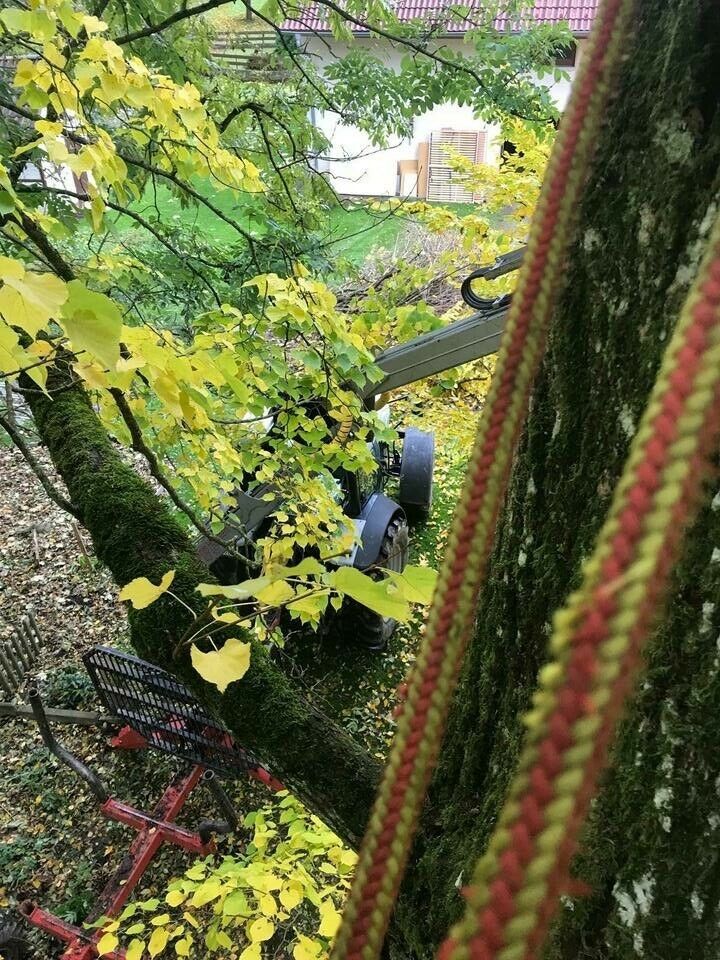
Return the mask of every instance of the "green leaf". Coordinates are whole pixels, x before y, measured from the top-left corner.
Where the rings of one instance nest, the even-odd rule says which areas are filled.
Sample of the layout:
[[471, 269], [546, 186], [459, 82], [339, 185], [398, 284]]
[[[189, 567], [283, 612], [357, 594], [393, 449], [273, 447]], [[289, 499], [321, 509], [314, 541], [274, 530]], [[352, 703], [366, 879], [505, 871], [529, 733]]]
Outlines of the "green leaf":
[[15, 202], [11, 194], [5, 190], [0, 190], [0, 214], [4, 215], [12, 212], [15, 208]]
[[407, 601], [398, 594], [390, 594], [391, 580], [376, 581], [356, 568], [342, 567], [330, 575], [328, 579], [330, 585], [343, 594], [348, 596], [382, 616], [389, 617], [399, 621], [407, 620], [411, 614]]
[[248, 903], [245, 895], [242, 890], [237, 890], [229, 895], [224, 901], [222, 911], [224, 916], [245, 916], [248, 912]]
[[230, 683], [242, 678], [249, 668], [250, 663], [251, 647], [249, 643], [243, 642], [236, 638], [229, 638], [220, 650], [205, 653], [193, 644], [191, 648], [191, 659], [194, 668], [205, 680], [215, 685], [222, 694]]
[[438, 575], [436, 570], [429, 567], [424, 567], [408, 564], [402, 572], [388, 571], [389, 576], [398, 589], [399, 594], [412, 603], [431, 604]]
[[135, 578], [123, 587], [119, 594], [119, 600], [130, 601], [134, 609], [144, 609], [156, 600], [168, 590], [174, 579], [176, 571], [172, 570], [163, 575], [159, 585], [155, 585], [151, 581], [144, 577]]
[[70, 340], [74, 351], [85, 350], [110, 370], [114, 370], [120, 355], [119, 343], [121, 334], [122, 318], [119, 308], [111, 299], [104, 295], [90, 290], [80, 281], [74, 280], [67, 285], [69, 296], [64, 305], [60, 322]]

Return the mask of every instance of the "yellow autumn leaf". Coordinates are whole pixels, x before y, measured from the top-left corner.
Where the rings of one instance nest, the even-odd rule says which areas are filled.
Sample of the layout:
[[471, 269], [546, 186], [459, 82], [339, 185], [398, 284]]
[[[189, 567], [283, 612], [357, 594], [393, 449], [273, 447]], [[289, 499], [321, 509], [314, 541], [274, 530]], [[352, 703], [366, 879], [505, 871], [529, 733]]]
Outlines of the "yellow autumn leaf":
[[108, 932], [101, 937], [97, 944], [97, 949], [99, 956], [103, 956], [113, 952], [118, 945], [119, 941], [117, 936], [113, 932]]
[[239, 960], [261, 960], [262, 954], [261, 948], [259, 943], [253, 943], [242, 951], [239, 957]]
[[222, 889], [221, 883], [216, 879], [210, 879], [197, 888], [190, 902], [193, 907], [201, 907], [205, 905], [220, 896]]
[[167, 904], [172, 907], [175, 907], [183, 903], [187, 896], [180, 890], [173, 890], [168, 893], [165, 898]]
[[270, 939], [273, 935], [275, 931], [275, 925], [265, 917], [261, 917], [248, 924], [246, 928], [247, 935], [252, 943], [259, 943]]
[[125, 952], [125, 960], [140, 960], [145, 950], [145, 945], [142, 940], [135, 938], [129, 944]]
[[300, 935], [298, 942], [293, 949], [293, 956], [294, 960], [317, 960], [321, 952], [322, 948], [318, 943], [303, 935]]
[[251, 648], [249, 643], [243, 642], [236, 638], [229, 638], [220, 650], [205, 653], [193, 644], [191, 648], [191, 658], [193, 666], [203, 679], [215, 685], [222, 694], [230, 683], [242, 678], [248, 670], [250, 663]]
[[267, 587], [257, 592], [256, 597], [262, 603], [272, 607], [281, 605], [291, 599], [295, 596], [295, 592], [291, 586], [283, 580], [278, 580]]
[[279, 898], [282, 905], [288, 910], [292, 910], [301, 903], [303, 896], [303, 889], [301, 884], [297, 882], [291, 882], [289, 886], [282, 889], [279, 894]]
[[185, 957], [190, 956], [190, 952], [193, 940], [189, 937], [184, 937], [176, 941], [174, 945], [175, 951], [178, 956]]
[[267, 917], [271, 917], [277, 915], [277, 904], [274, 898], [271, 894], [263, 894], [259, 899], [258, 903], [261, 913]]
[[330, 899], [322, 902], [319, 909], [321, 921], [318, 930], [320, 936], [331, 938], [335, 935], [340, 922], [340, 914]]
[[159, 955], [164, 950], [169, 938], [169, 931], [164, 927], [159, 927], [154, 930], [148, 944], [148, 949], [150, 957], [154, 957]]
[[81, 281], [74, 280], [67, 284], [68, 297], [63, 306], [60, 323], [70, 340], [74, 351], [84, 350], [104, 364], [109, 369], [113, 370], [120, 356], [119, 344], [122, 325], [122, 317], [117, 304], [105, 295], [88, 289]]
[[50, 319], [58, 317], [61, 308], [68, 298], [68, 291], [65, 283], [51, 274], [27, 271], [19, 261], [0, 256], [0, 278], [3, 282], [0, 292], [0, 314], [34, 338], [40, 330], [44, 329]]
[[130, 601], [134, 609], [144, 609], [156, 600], [168, 590], [174, 579], [175, 571], [171, 570], [164, 575], [157, 586], [144, 576], [136, 578], [124, 586], [120, 592], [119, 599], [125, 601]]

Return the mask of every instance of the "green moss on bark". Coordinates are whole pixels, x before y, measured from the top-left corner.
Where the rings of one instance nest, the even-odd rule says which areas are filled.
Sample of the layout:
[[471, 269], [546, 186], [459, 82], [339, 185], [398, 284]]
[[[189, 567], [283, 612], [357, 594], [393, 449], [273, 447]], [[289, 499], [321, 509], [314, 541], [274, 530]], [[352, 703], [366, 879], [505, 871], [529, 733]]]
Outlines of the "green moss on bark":
[[[185, 680], [209, 708], [222, 717], [239, 742], [257, 753], [276, 773], [351, 843], [357, 843], [366, 821], [378, 776], [378, 766], [365, 750], [307, 701], [294, 685], [277, 669], [259, 644], [253, 647], [251, 668], [243, 680], [231, 686], [223, 697], [191, 668], [187, 645], [177, 652], [178, 642], [192, 622], [188, 609], [167, 595], [142, 611], [130, 611], [131, 640], [139, 655], [166, 668]], [[52, 370], [48, 384], [55, 397], [51, 401], [36, 391], [30, 381], [23, 382], [39, 431], [92, 538], [98, 558], [107, 566], [120, 586], [141, 575], [157, 583], [167, 570], [176, 570], [172, 592], [199, 614], [206, 604], [195, 590], [198, 583], [213, 580], [206, 567], [198, 560], [192, 543], [166, 506], [138, 474], [123, 462], [80, 387], [68, 387], [66, 370]]]
[[[457, 887], [468, 880], [475, 860], [485, 847], [513, 773], [522, 733], [519, 717], [527, 708], [546, 649], [551, 616], [577, 581], [580, 563], [591, 550], [659, 364], [663, 348], [691, 279], [720, 193], [720, 12], [715, 0], [640, 0], [636, 34], [629, 41], [620, 90], [607, 116], [568, 265], [566, 292], [559, 304], [546, 358], [534, 395], [477, 618], [477, 627], [449, 723], [449, 729], [391, 935], [393, 957], [428, 957], [463, 906]], [[620, 733], [611, 770], [596, 804], [576, 869], [594, 891], [584, 900], [567, 900], [546, 955], [553, 960], [711, 957], [719, 953], [720, 742], [716, 726], [720, 699], [720, 495], [691, 531], [664, 622], [650, 649], [648, 671]]]

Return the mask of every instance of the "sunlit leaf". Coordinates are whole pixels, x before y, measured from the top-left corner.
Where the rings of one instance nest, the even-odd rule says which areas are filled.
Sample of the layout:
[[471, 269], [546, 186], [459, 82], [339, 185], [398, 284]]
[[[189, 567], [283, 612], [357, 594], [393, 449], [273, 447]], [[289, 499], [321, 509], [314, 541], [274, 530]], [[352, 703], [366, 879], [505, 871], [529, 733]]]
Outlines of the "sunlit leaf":
[[322, 936], [332, 938], [335, 934], [340, 923], [341, 915], [330, 899], [322, 901], [320, 908], [320, 917], [321, 921], [317, 932]]
[[160, 954], [165, 948], [169, 939], [169, 931], [164, 927], [158, 927], [153, 932], [148, 943], [148, 950], [150, 957], [154, 957]]
[[275, 925], [265, 917], [261, 917], [248, 924], [246, 931], [251, 942], [258, 943], [269, 940], [273, 935], [275, 931]]
[[136, 938], [131, 941], [126, 950], [125, 955], [126, 960], [140, 960], [145, 951], [145, 943], [141, 940]]
[[123, 601], [129, 601], [135, 609], [144, 609], [156, 600], [169, 589], [174, 579], [175, 571], [171, 570], [164, 574], [159, 585], [155, 585], [145, 577], [139, 577], [124, 586], [119, 593], [119, 599]]
[[113, 952], [118, 945], [119, 941], [117, 936], [113, 932], [108, 932], [101, 937], [97, 944], [97, 950], [100, 957]]
[[332, 573], [328, 579], [329, 583], [341, 593], [348, 596], [382, 616], [390, 617], [399, 621], [407, 620], [410, 615], [410, 609], [406, 600], [396, 593], [390, 593], [391, 582], [387, 580], [375, 581], [368, 575], [355, 568], [349, 567], [342, 567]]
[[436, 570], [429, 567], [424, 567], [413, 565], [407, 565], [402, 572], [388, 571], [388, 575], [405, 599], [412, 603], [431, 604], [438, 575]]
[[216, 651], [202, 652], [194, 643], [191, 648], [191, 658], [193, 666], [203, 679], [213, 684], [223, 693], [229, 684], [242, 678], [250, 667], [251, 645], [236, 638], [229, 638], [221, 649]]
[[120, 356], [120, 338], [122, 326], [122, 317], [118, 306], [108, 296], [90, 290], [80, 281], [74, 280], [67, 284], [68, 297], [63, 307], [60, 322], [68, 337], [74, 350], [84, 350], [101, 361], [108, 368], [113, 370]]

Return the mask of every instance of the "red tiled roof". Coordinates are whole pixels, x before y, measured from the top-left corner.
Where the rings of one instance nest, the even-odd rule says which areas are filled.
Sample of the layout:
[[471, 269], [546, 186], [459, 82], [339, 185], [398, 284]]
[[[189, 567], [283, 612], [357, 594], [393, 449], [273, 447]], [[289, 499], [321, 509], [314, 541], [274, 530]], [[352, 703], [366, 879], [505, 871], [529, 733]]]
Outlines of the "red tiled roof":
[[[535, 0], [534, 6], [530, 8], [522, 22], [511, 21], [504, 13], [494, 19], [495, 29], [517, 31], [526, 23], [551, 24], [567, 21], [573, 34], [586, 34], [590, 29], [600, 0]], [[458, 5], [458, 0], [395, 0], [395, 11], [400, 21], [405, 22], [416, 19], [422, 19], [437, 22], [448, 6]], [[310, 2], [296, 18], [288, 19], [282, 24], [282, 29], [289, 32], [328, 31], [325, 8]], [[447, 33], [463, 33], [472, 26], [472, 16], [467, 23], [463, 23], [455, 19], [445, 25]], [[471, 0], [463, 5], [480, 9], [483, 0]], [[355, 32], [362, 32], [362, 28], [349, 24]]]

